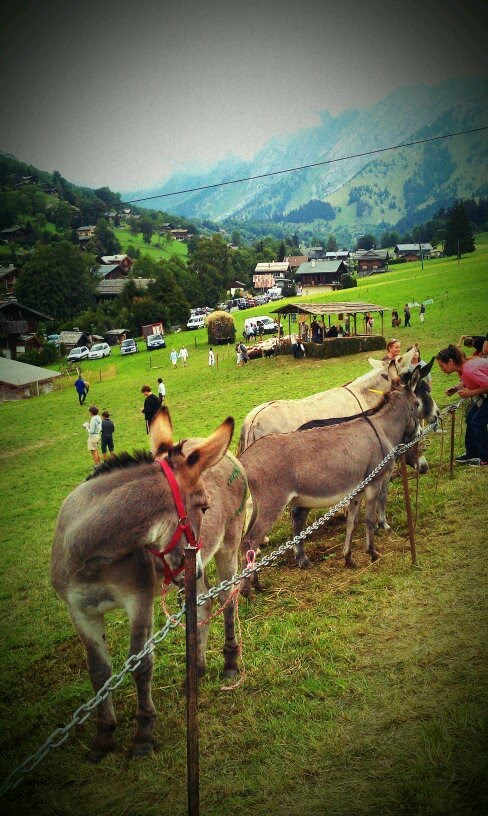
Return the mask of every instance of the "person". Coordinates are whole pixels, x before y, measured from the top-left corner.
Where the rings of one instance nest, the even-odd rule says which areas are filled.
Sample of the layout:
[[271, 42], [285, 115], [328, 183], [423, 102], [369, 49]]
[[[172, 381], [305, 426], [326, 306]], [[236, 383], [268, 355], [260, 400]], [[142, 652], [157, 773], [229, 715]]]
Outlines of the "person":
[[423, 301], [420, 305], [420, 310], [419, 314], [420, 318], [420, 322], [422, 322], [423, 323], [425, 319], [425, 314], [426, 310]]
[[244, 343], [241, 342], [238, 346], [238, 350], [240, 355], [241, 363], [245, 364], [249, 361], [249, 357], [247, 348]]
[[215, 364], [215, 356], [212, 346], [209, 350], [208, 355], [208, 365], [212, 368]]
[[170, 360], [174, 369], [175, 368], [177, 367], [178, 354], [175, 349], [172, 349], [171, 353], [170, 354]]
[[472, 336], [468, 336], [462, 335], [457, 345], [460, 346], [462, 341], [465, 348], [474, 348], [473, 357], [480, 356], [484, 356], [482, 352], [485, 339], [483, 336], [476, 335]]
[[317, 343], [321, 342], [321, 336], [319, 340], [319, 336], [321, 332], [321, 330], [316, 318], [314, 317], [311, 324], [311, 331], [312, 341], [313, 343]]
[[89, 388], [89, 384], [83, 380], [80, 373], [74, 384], [74, 386], [77, 392], [80, 405], [84, 404]]
[[396, 328], [401, 325], [401, 320], [399, 319], [398, 312], [395, 308], [393, 311], [392, 309], [392, 328]]
[[302, 352], [302, 348], [298, 338], [296, 334], [292, 334], [290, 340], [291, 338], [291, 344], [293, 355], [295, 359], [299, 359], [303, 356]]
[[348, 337], [351, 333], [351, 325], [350, 316], [351, 315], [347, 314], [345, 319], [344, 326], [344, 334]]
[[[423, 360], [421, 359], [421, 355], [419, 346], [420, 345], [416, 344], [407, 348], [407, 352], [408, 352], [415, 348], [415, 351], [412, 357], [409, 365], [407, 370], [412, 372], [417, 365], [425, 366], [428, 364]], [[424, 379], [428, 386], [430, 391], [432, 386], [432, 378], [430, 372]]]
[[338, 329], [336, 325], [332, 325], [326, 333], [326, 336], [330, 338], [334, 338], [338, 336]]
[[256, 323], [256, 333], [258, 337], [260, 342], [264, 341], [263, 340], [263, 331], [264, 329], [262, 321], [258, 319]]
[[454, 459], [459, 464], [468, 464], [476, 466], [488, 465], [488, 359], [477, 357], [467, 359], [462, 351], [456, 346], [452, 344], [437, 354], [436, 359], [442, 371], [446, 374], [457, 373], [462, 381], [455, 386], [446, 389], [446, 395], [451, 396], [457, 393], [461, 398], [472, 398], [472, 403], [467, 413], [466, 418], [465, 453]]
[[146, 426], [146, 433], [149, 433], [149, 428], [152, 421], [159, 409], [159, 401], [155, 394], [153, 394], [149, 385], [144, 385], [141, 389], [141, 393], [145, 396], [144, 404], [140, 412], [144, 414]]
[[110, 419], [110, 415], [107, 410], [103, 410], [101, 416], [102, 416], [101, 429], [101, 450], [104, 460], [108, 460], [107, 448], [111, 455], [114, 450], [113, 434], [115, 429], [114, 422]]
[[374, 319], [370, 313], [371, 312], [367, 312], [365, 317], [366, 323], [366, 334], [371, 336], [374, 323]]
[[165, 386], [162, 380], [162, 378], [158, 378], [158, 398], [159, 406], [161, 406], [165, 400], [166, 392]]
[[87, 448], [90, 452], [93, 458], [94, 464], [99, 464], [101, 460], [99, 455], [98, 448], [100, 440], [100, 436], [102, 421], [97, 407], [93, 405], [89, 407], [90, 421], [82, 424], [88, 432]]
[[409, 304], [405, 304], [404, 309], [404, 327], [410, 327], [410, 320], [411, 316], [410, 309], [408, 305]]
[[186, 367], [187, 360], [189, 356], [188, 349], [187, 351], [186, 347], [182, 347], [179, 352], [179, 359], [181, 359], [183, 367]]
[[387, 342], [387, 350], [386, 355], [381, 359], [384, 361], [390, 361], [400, 354], [401, 345], [399, 340], [395, 338], [392, 339]]

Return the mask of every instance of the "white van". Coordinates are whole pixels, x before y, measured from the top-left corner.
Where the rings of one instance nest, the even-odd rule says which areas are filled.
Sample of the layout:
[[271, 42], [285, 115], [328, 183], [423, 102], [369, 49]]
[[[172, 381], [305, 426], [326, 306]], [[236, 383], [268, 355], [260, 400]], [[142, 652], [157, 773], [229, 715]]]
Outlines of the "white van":
[[278, 332], [278, 324], [268, 316], [255, 316], [244, 320], [244, 334], [248, 335], [251, 329], [256, 330], [258, 321], [261, 321], [263, 334], [274, 334]]
[[205, 315], [194, 315], [190, 317], [187, 323], [187, 329], [190, 330], [203, 328], [205, 324]]

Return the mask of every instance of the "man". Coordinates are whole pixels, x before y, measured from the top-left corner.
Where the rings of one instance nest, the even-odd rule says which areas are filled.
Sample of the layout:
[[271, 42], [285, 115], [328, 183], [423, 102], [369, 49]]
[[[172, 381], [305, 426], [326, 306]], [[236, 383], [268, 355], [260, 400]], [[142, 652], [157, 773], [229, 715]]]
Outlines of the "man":
[[187, 349], [185, 347], [180, 348], [179, 357], [181, 359], [183, 367], [187, 366], [186, 365], [189, 354]]
[[208, 358], [208, 365], [212, 367], [215, 365], [215, 355], [212, 348], [209, 349]]
[[150, 386], [145, 385], [141, 388], [141, 392], [145, 397], [144, 405], [141, 411], [145, 415], [146, 428], [146, 433], [149, 433], [149, 427], [160, 406], [158, 398], [152, 392]]
[[161, 406], [165, 400], [166, 392], [165, 386], [161, 378], [158, 378], [158, 396], [159, 406]]
[[89, 389], [89, 385], [83, 379], [80, 373], [77, 379], [74, 384], [74, 386], [78, 394], [79, 404], [82, 405], [85, 401]]
[[410, 309], [408, 305], [409, 304], [405, 304], [404, 309], [404, 327], [410, 327], [410, 322], [411, 316]]

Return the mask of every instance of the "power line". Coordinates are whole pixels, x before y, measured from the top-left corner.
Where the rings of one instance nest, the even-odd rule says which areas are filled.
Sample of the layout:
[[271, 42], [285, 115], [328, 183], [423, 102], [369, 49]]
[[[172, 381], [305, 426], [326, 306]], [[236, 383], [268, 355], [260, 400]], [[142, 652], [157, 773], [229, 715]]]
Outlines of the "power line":
[[456, 136], [470, 134], [488, 129], [488, 125], [467, 130], [421, 139], [392, 146], [385, 147], [341, 157], [299, 166], [226, 181], [176, 191], [167, 193], [162, 193], [155, 195], [121, 202], [122, 205], [131, 204], [177, 195], [212, 189], [253, 180], [270, 177], [278, 175], [321, 166], [389, 151], [454, 137]]

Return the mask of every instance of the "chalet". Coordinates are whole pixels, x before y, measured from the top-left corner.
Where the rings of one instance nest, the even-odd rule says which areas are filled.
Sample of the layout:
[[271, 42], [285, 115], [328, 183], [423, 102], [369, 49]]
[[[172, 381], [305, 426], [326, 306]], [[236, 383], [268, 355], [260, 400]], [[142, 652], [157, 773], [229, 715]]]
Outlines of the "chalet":
[[348, 273], [349, 269], [347, 265], [344, 261], [320, 261], [312, 260], [305, 263], [301, 264], [295, 274], [295, 281], [304, 286], [327, 286], [333, 289], [341, 288], [341, 279], [342, 275]]
[[106, 332], [104, 338], [107, 343], [112, 346], [120, 345], [123, 340], [127, 338], [128, 329], [114, 329]]
[[67, 351], [69, 351], [76, 347], [89, 346], [92, 341], [91, 335], [87, 332], [83, 332], [76, 329], [71, 330], [73, 331], [61, 331], [58, 341], [59, 345], [64, 345]]
[[106, 256], [101, 256], [101, 261], [102, 265], [118, 265], [122, 269], [128, 272], [134, 264], [134, 260], [127, 255], [119, 254], [118, 255]]
[[7, 242], [21, 241], [27, 239], [27, 233], [24, 227], [19, 225], [14, 226], [1, 230], [0, 235], [3, 240]]
[[231, 297], [235, 297], [234, 296], [237, 291], [244, 291], [246, 288], [246, 284], [237, 280], [235, 280], [230, 283], [229, 290]]
[[407, 243], [405, 244], [397, 244], [394, 249], [394, 251], [398, 259], [402, 259], [406, 262], [417, 261], [424, 259], [430, 259], [432, 256], [433, 248], [430, 243]]
[[14, 291], [16, 281], [19, 273], [19, 268], [11, 264], [7, 267], [0, 267], [0, 297], [12, 295]]
[[[114, 277], [116, 278], [105, 277], [98, 282], [96, 289], [96, 296], [98, 300], [105, 299], [114, 299], [120, 296], [129, 279], [127, 275], [123, 277]], [[139, 277], [132, 279], [138, 289], [143, 290], [147, 289], [152, 280], [151, 278], [143, 278]]]
[[51, 322], [53, 318], [29, 307], [21, 305], [14, 297], [10, 297], [0, 303], [0, 353], [9, 359], [15, 359], [18, 354], [22, 354], [31, 349], [39, 346], [38, 333], [39, 322]]
[[279, 283], [279, 279], [283, 279], [285, 273], [289, 273], [290, 269], [289, 262], [285, 260], [282, 262], [261, 262], [256, 264], [253, 277], [253, 285], [255, 289], [265, 290], [273, 287]]
[[337, 250], [335, 251], [327, 251], [325, 254], [325, 260], [344, 260], [346, 263], [351, 253], [347, 250]]
[[358, 250], [350, 256], [357, 263], [358, 275], [363, 276], [379, 272], [384, 272], [388, 267], [390, 259], [389, 251], [384, 249], [372, 249], [368, 250]]
[[0, 401], [16, 400], [51, 391], [54, 379], [62, 375], [58, 372], [27, 364], [14, 360], [0, 357]]
[[305, 263], [309, 260], [308, 256], [300, 255], [296, 256], [288, 256], [283, 260], [288, 263], [291, 272], [295, 272], [301, 264]]
[[88, 225], [86, 226], [81, 226], [76, 229], [76, 232], [78, 236], [79, 241], [86, 241], [90, 239], [94, 236], [96, 227], [95, 225]]
[[175, 228], [170, 230], [170, 233], [173, 239], [179, 241], [183, 241], [187, 240], [192, 237], [192, 233], [190, 233], [188, 229], [177, 229]]
[[325, 249], [321, 246], [317, 246], [315, 247], [310, 247], [308, 250], [308, 261], [315, 260], [325, 260]]

